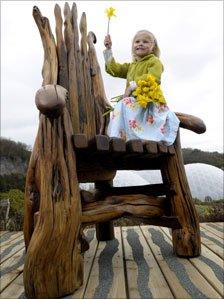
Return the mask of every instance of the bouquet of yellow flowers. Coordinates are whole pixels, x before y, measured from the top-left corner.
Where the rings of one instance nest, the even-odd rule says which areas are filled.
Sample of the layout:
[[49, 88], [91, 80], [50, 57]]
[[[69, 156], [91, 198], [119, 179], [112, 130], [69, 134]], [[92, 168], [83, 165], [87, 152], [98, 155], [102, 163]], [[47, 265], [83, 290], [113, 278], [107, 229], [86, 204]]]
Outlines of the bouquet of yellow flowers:
[[[166, 104], [166, 100], [165, 99], [162, 91], [159, 84], [156, 81], [155, 77], [152, 75], [148, 75], [145, 80], [138, 80], [136, 89], [132, 92], [132, 96], [136, 97], [136, 101], [142, 108], [146, 108], [148, 104], [152, 102], [162, 104]], [[116, 102], [116, 103], [123, 99], [124, 95], [121, 95], [111, 98], [111, 102]], [[108, 114], [114, 110], [114, 108], [113, 107], [109, 107], [109, 109], [102, 115], [104, 116]]]
[[146, 79], [147, 80], [138, 80], [137, 84], [137, 88], [132, 92], [132, 95], [137, 98], [136, 99], [137, 102], [141, 107], [146, 108], [149, 103], [153, 102], [155, 103], [166, 104], [165, 98], [164, 98], [162, 90], [161, 91], [160, 86], [156, 81], [155, 77], [152, 75], [148, 75]]

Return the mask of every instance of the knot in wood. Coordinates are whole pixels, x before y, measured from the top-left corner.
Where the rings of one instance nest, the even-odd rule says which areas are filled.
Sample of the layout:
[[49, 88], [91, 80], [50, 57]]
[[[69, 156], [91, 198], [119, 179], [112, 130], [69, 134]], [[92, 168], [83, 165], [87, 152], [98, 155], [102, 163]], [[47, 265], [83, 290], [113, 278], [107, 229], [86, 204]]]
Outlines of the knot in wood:
[[35, 98], [35, 102], [37, 107], [40, 111], [42, 113], [48, 117], [51, 118], [55, 118], [59, 117], [62, 113], [64, 106], [65, 108], [66, 102], [66, 98], [68, 93], [66, 89], [63, 87], [59, 85], [46, 85], [37, 91]]

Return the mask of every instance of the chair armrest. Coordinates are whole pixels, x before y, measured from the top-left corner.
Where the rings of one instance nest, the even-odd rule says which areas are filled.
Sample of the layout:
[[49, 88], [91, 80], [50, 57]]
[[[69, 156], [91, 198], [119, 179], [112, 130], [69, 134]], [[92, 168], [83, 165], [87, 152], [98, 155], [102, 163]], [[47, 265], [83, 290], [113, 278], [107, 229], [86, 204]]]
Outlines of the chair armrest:
[[180, 127], [190, 130], [198, 134], [201, 134], [205, 132], [206, 131], [206, 127], [204, 123], [200, 118], [187, 114], [176, 112], [175, 113], [178, 118], [179, 118], [180, 122]]

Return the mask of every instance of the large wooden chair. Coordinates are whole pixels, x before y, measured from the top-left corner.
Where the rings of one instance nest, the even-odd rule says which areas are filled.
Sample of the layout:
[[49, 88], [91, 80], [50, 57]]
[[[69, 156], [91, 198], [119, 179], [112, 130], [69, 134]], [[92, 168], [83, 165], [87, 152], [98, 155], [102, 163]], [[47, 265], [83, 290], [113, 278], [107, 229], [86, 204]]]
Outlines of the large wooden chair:
[[[173, 146], [168, 147], [152, 141], [133, 140], [126, 142], [118, 138], [109, 138], [105, 133], [109, 116], [103, 117], [104, 113], [110, 105], [106, 99], [101, 73], [94, 46], [97, 37], [90, 31], [87, 35], [86, 14], [82, 14], [79, 28], [81, 33], [79, 45], [79, 32], [77, 22], [77, 11], [75, 3], [71, 8], [65, 2], [64, 11], [64, 24], [62, 19], [60, 7], [56, 4], [54, 9], [56, 24], [56, 42], [47, 18], [42, 16], [38, 8], [33, 7], [33, 15], [40, 33], [44, 50], [44, 62], [42, 71], [43, 81], [42, 87], [36, 94], [36, 105], [40, 111], [39, 128], [28, 167], [25, 191], [25, 207], [24, 234], [27, 251], [24, 269], [24, 285], [28, 298], [56, 298], [72, 293], [83, 284], [83, 252], [89, 248], [82, 229], [88, 224], [96, 224], [97, 236], [98, 240], [110, 240], [114, 238], [112, 220], [122, 216], [130, 216], [144, 219], [145, 223], [172, 228], [173, 249], [175, 254], [181, 257], [194, 257], [199, 255], [201, 249], [198, 217], [193, 203], [184, 168], [179, 133]], [[117, 170], [142, 170], [160, 169], [163, 180], [163, 184], [123, 187], [113, 187], [113, 179]], [[180, 127], [191, 130], [199, 134], [205, 132], [205, 125], [200, 119], [186, 114], [176, 113], [180, 121]], [[80, 182], [95, 182], [95, 191], [90, 193], [79, 188]]]

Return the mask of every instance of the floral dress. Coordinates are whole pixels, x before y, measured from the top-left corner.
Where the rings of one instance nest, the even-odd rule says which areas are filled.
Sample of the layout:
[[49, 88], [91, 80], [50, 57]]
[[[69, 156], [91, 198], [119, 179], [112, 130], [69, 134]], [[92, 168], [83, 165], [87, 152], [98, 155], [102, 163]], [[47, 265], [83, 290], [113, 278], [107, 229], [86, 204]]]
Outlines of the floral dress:
[[[179, 120], [175, 114], [168, 107], [166, 103], [161, 103], [151, 102], [144, 108], [140, 105], [134, 96], [125, 97], [116, 104], [113, 111], [110, 116], [110, 120], [107, 132], [108, 136], [121, 138], [127, 141], [133, 139], [151, 140], [153, 141], [162, 142], [166, 145], [171, 145], [175, 141], [179, 125]], [[105, 58], [106, 62], [106, 71], [113, 76], [124, 78], [127, 78], [128, 84], [133, 81], [138, 82], [139, 79], [143, 79], [150, 74], [154, 76], [160, 84], [160, 78], [163, 68], [159, 59], [152, 54], [151, 54], [137, 62], [128, 64], [129, 63], [119, 64], [115, 62], [114, 58]]]

